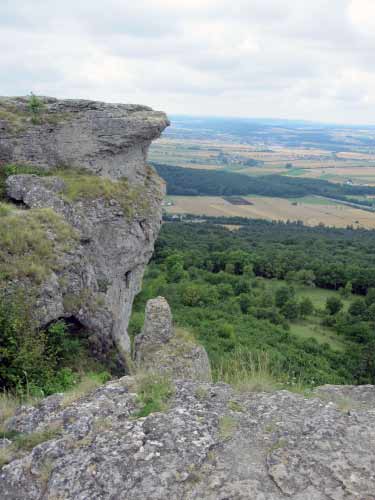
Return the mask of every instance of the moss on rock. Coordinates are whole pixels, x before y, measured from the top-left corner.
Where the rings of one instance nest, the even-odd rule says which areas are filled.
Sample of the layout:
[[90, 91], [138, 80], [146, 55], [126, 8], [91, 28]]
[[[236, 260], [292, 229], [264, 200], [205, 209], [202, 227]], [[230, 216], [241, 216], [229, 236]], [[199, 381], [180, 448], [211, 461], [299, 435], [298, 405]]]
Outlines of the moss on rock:
[[64, 180], [65, 186], [63, 194], [68, 201], [91, 200], [103, 199], [107, 203], [113, 201], [118, 202], [122, 209], [125, 217], [132, 218], [136, 213], [141, 214], [146, 213], [150, 207], [145, 193], [146, 186], [130, 186], [127, 179], [113, 180], [109, 178], [95, 175], [83, 170], [60, 168], [52, 171], [51, 174], [59, 177]]

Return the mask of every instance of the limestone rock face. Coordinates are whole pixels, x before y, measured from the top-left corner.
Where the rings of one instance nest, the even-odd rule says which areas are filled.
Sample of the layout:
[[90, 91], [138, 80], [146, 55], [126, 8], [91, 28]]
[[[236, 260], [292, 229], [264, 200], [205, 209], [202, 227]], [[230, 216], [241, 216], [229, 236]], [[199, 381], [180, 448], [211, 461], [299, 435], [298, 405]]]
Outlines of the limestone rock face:
[[142, 181], [146, 173], [144, 169], [148, 148], [152, 140], [158, 138], [169, 122], [165, 114], [140, 105], [113, 104], [86, 100], [59, 100], [48, 97], [40, 98], [41, 107], [34, 124], [28, 106], [29, 97], [18, 97], [16, 98], [0, 98], [0, 163], [9, 163], [33, 165], [48, 169], [64, 166], [88, 169], [96, 174], [117, 178], [125, 176], [131, 180]]
[[[225, 384], [212, 384], [189, 381], [175, 381], [175, 393], [167, 411], [136, 419], [132, 416], [137, 404], [135, 381], [129, 376], [97, 389], [94, 393], [68, 405], [64, 404], [62, 396], [52, 396], [36, 407], [22, 408], [8, 424], [8, 429], [30, 433], [50, 428], [57, 429], [60, 434], [34, 447], [32, 451], [19, 451], [18, 457], [0, 469], [1, 500], [39, 500], [50, 498], [69, 500], [140, 500], [225, 500], [374, 500], [375, 496], [375, 387], [325, 387], [310, 398], [287, 392], [238, 394]], [[341, 403], [343, 396], [348, 404], [344, 410]]]
[[211, 381], [211, 372], [209, 360], [205, 349], [197, 344], [191, 335], [180, 329], [174, 330], [171, 311], [167, 301], [161, 297], [147, 301], [144, 326], [141, 334], [135, 338], [135, 359], [137, 367], [142, 370], [156, 372], [170, 375], [175, 378], [190, 379], [202, 381]]
[[[145, 267], [151, 257], [161, 222], [161, 203], [165, 190], [164, 183], [146, 163], [147, 150], [151, 140], [157, 137], [168, 124], [165, 114], [145, 107], [132, 105], [115, 105], [89, 101], [43, 99], [43, 106], [36, 124], [30, 121], [25, 98], [0, 98], [0, 162], [36, 166], [47, 171], [54, 167], [54, 176], [16, 175], [7, 178], [7, 194], [10, 199], [20, 203], [27, 209], [51, 208], [73, 227], [78, 235], [77, 244], [59, 257], [58, 264], [43, 283], [38, 286], [35, 313], [42, 327], [55, 319], [66, 317], [75, 319], [91, 333], [90, 341], [95, 354], [107, 353], [115, 346], [124, 359], [131, 349], [127, 329], [134, 297], [139, 291]], [[68, 188], [60, 167], [69, 167], [72, 173], [88, 170], [99, 179], [108, 178], [113, 183], [123, 183], [124, 188], [119, 197], [99, 192], [97, 196], [67, 196]], [[83, 182], [89, 182], [83, 175]]]

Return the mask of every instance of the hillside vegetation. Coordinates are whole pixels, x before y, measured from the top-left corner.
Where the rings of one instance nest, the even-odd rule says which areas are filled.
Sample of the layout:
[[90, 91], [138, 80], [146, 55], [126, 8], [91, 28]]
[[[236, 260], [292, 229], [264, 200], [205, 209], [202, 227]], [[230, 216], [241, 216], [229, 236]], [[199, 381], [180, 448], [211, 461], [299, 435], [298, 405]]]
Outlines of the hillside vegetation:
[[234, 381], [241, 370], [264, 371], [286, 386], [315, 385], [330, 383], [375, 383], [375, 263], [372, 252], [375, 236], [374, 232], [303, 227], [297, 224], [273, 224], [262, 221], [251, 221], [247, 226], [234, 233], [212, 224], [165, 223], [157, 244], [155, 256], [146, 276], [143, 291], [137, 299], [131, 325], [132, 334], [138, 333], [142, 321], [142, 312], [146, 300], [157, 295], [164, 295], [170, 303], [177, 324], [193, 331], [208, 351], [217, 380]]

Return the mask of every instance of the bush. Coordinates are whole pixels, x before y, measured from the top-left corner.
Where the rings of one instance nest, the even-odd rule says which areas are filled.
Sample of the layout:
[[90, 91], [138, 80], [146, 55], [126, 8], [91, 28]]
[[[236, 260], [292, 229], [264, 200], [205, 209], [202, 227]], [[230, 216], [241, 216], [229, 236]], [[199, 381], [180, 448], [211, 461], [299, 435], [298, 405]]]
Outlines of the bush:
[[301, 301], [299, 305], [300, 309], [300, 314], [302, 318], [306, 318], [304, 317], [309, 316], [314, 313], [314, 306], [310, 298], [306, 297], [304, 297]]
[[366, 316], [367, 310], [366, 302], [361, 298], [357, 298], [351, 303], [348, 311], [350, 315], [359, 318], [363, 318]]
[[[89, 353], [84, 339], [70, 333], [67, 325], [63, 320], [51, 325], [46, 331], [38, 328], [32, 314], [34, 303], [33, 299], [22, 287], [0, 291], [0, 389], [14, 391], [20, 396], [24, 395], [41, 397], [57, 392], [65, 391], [79, 383], [82, 376], [82, 372], [90, 363]], [[102, 369], [102, 366], [98, 364], [97, 369]]]
[[286, 303], [294, 298], [295, 294], [293, 287], [287, 286], [283, 286], [279, 288], [278, 288], [275, 293], [275, 303], [277, 307], [282, 308]]
[[329, 297], [326, 302], [326, 310], [328, 314], [333, 315], [337, 314], [341, 309], [342, 309], [343, 305], [342, 301], [336, 297]]
[[300, 307], [297, 301], [293, 299], [290, 299], [282, 306], [281, 311], [285, 318], [291, 321], [298, 319], [300, 312]]
[[36, 96], [32, 93], [31, 93], [27, 104], [28, 110], [31, 114], [31, 120], [33, 124], [39, 124], [40, 122], [40, 116], [43, 110], [44, 106], [43, 102]]

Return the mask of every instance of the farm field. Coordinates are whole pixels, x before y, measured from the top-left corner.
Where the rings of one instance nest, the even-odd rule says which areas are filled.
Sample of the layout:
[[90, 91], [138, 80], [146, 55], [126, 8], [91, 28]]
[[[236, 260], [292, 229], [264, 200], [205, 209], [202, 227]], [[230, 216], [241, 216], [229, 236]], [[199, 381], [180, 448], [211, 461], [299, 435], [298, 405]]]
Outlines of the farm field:
[[182, 139], [172, 139], [168, 137], [164, 137], [151, 146], [150, 157], [151, 161], [188, 168], [216, 170], [224, 169], [249, 175], [259, 175], [278, 174], [311, 178], [324, 179], [342, 183], [350, 181], [356, 184], [364, 184], [375, 185], [375, 154], [366, 152], [334, 152], [317, 148], [273, 146], [263, 149], [256, 145], [214, 140]]
[[220, 197], [198, 196], [170, 196], [166, 199], [173, 205], [164, 207], [168, 214], [182, 214], [187, 213], [195, 215], [220, 216], [235, 216], [270, 220], [293, 221], [303, 221], [304, 225], [315, 226], [321, 224], [328, 226], [345, 227], [349, 225], [371, 229], [375, 228], [375, 213], [370, 212], [345, 206], [313, 196], [302, 198], [295, 200], [256, 196], [245, 197], [252, 205], [234, 205]]

